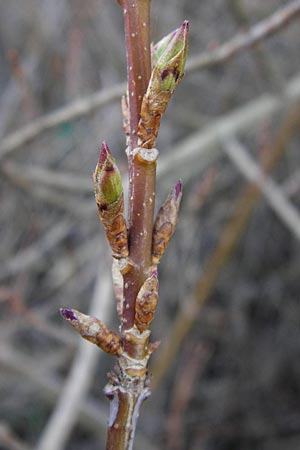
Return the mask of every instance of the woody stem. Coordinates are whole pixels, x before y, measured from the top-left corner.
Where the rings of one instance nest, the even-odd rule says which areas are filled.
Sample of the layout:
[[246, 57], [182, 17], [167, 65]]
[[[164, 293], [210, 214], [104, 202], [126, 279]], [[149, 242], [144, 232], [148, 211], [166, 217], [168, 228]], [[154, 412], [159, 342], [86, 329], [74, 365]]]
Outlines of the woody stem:
[[122, 4], [124, 17], [125, 38], [127, 57], [128, 93], [129, 124], [130, 126], [128, 155], [129, 177], [129, 212], [128, 216], [129, 236], [129, 250], [130, 258], [133, 263], [133, 269], [124, 276], [124, 301], [122, 330], [130, 329], [134, 322], [136, 296], [150, 269], [151, 262], [152, 231], [154, 207], [156, 167], [155, 163], [149, 164], [142, 163], [136, 156], [134, 151], [138, 144], [137, 133], [142, 100], [147, 88], [150, 76], [151, 68], [150, 35], [150, 0], [123, 0]]

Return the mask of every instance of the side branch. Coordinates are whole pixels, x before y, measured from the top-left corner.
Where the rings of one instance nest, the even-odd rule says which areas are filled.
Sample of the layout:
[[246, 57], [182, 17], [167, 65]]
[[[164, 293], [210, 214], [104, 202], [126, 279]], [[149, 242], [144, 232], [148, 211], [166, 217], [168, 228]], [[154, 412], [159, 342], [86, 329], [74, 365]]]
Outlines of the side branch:
[[285, 6], [280, 9], [266, 19], [259, 22], [247, 31], [236, 35], [230, 40], [212, 51], [208, 51], [196, 56], [190, 58], [187, 64], [186, 71], [192, 71], [198, 69], [203, 69], [222, 63], [231, 58], [244, 49], [249, 48], [257, 44], [264, 39], [274, 34], [300, 15], [300, 0], [296, 0]]

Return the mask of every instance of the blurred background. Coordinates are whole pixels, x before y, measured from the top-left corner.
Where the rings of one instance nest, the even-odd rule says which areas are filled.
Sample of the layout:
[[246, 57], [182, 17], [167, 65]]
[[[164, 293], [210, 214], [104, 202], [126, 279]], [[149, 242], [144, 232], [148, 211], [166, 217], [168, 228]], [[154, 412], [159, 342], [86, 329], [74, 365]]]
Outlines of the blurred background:
[[[299, 199], [300, 185], [300, 66], [299, 1], [260, 0], [152, 0], [152, 37], [154, 42], [189, 18], [190, 24], [190, 49], [186, 76], [171, 102], [163, 120], [158, 145], [160, 152], [158, 173], [157, 208], [176, 179], [183, 179], [184, 194], [177, 231], [160, 265], [160, 303], [153, 327], [153, 339], [163, 342], [151, 361], [152, 395], [142, 407], [135, 448], [149, 450], [299, 450], [300, 446], [300, 349], [299, 254], [300, 225]], [[105, 428], [109, 402], [102, 394], [107, 372], [113, 367], [113, 359], [77, 337], [59, 315], [59, 307], [71, 307], [96, 315], [116, 330], [118, 326], [110, 276], [110, 257], [94, 199], [91, 175], [97, 161], [101, 140], [106, 139], [126, 179], [125, 139], [122, 130], [120, 100], [126, 75], [122, 14], [114, 0], [0, 0], [0, 260], [0, 450], [94, 450], [105, 447]], [[250, 48], [248, 42], [260, 32], [267, 34], [270, 26], [275, 31]], [[219, 52], [219, 46], [228, 42], [225, 53]], [[244, 37], [231, 41], [240, 32]], [[289, 23], [283, 19], [290, 12]]]

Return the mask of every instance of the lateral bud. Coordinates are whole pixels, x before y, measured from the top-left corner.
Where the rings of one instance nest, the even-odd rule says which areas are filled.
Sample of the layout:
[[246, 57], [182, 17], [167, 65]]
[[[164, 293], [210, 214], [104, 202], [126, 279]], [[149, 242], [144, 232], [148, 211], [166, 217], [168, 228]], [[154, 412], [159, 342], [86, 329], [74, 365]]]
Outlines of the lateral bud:
[[158, 276], [156, 268], [150, 276], [146, 279], [139, 292], [136, 299], [135, 308], [135, 317], [134, 322], [139, 331], [142, 332], [148, 329], [154, 317], [155, 312], [158, 300]]
[[174, 37], [178, 30], [176, 29], [175, 29], [167, 35], [162, 38], [161, 40], [154, 44], [151, 44], [151, 57], [152, 67], [156, 66], [158, 61]]
[[123, 351], [121, 343], [119, 336], [107, 327], [103, 322], [96, 318], [91, 316], [86, 315], [74, 309], [61, 308], [60, 311], [63, 318], [67, 320], [77, 331], [83, 338], [95, 344], [105, 352], [109, 354], [116, 355], [120, 355]]
[[165, 111], [172, 95], [176, 87], [183, 78], [188, 46], [188, 22], [185, 21], [182, 26], [164, 38], [156, 47], [156, 51], [158, 59], [152, 71], [150, 79], [146, 93], [143, 98], [141, 108], [141, 116], [138, 127], [138, 146], [146, 148], [150, 148], [154, 147], [160, 124], [161, 117]]
[[106, 234], [108, 240], [115, 258], [120, 258], [128, 256], [127, 228], [124, 213], [124, 203], [122, 183], [120, 174], [115, 160], [112, 156], [106, 143], [104, 141], [101, 147], [99, 160], [96, 167], [93, 177], [95, 197], [98, 208], [98, 214], [104, 226]]
[[154, 264], [158, 264], [175, 230], [177, 222], [179, 209], [182, 196], [182, 185], [180, 179], [171, 189], [166, 200], [159, 210], [155, 221], [153, 230], [152, 253], [152, 261]]

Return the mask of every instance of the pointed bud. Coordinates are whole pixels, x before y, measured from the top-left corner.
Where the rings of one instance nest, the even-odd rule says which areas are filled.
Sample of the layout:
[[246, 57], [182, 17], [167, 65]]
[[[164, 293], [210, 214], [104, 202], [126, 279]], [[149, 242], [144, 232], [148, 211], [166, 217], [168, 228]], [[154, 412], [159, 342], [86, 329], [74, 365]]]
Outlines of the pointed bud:
[[158, 60], [156, 67], [160, 75], [162, 82], [162, 90], [173, 90], [184, 74], [184, 69], [186, 61], [188, 45], [188, 22], [186, 21], [175, 31], [168, 44]]
[[158, 60], [152, 71], [150, 79], [146, 93], [143, 98], [141, 109], [141, 116], [138, 128], [138, 145], [141, 147], [150, 148], [155, 147], [155, 142], [159, 129], [161, 117], [165, 111], [171, 97], [176, 87], [183, 77], [188, 47], [188, 22], [185, 21], [182, 26], [166, 37], [158, 44], [157, 51], [160, 55]]
[[146, 279], [139, 292], [136, 299], [135, 310], [135, 317], [134, 322], [139, 331], [142, 332], [149, 328], [149, 326], [153, 320], [158, 300], [158, 281], [157, 270], [154, 270], [150, 276]]
[[100, 152], [100, 157], [93, 176], [95, 197], [98, 208], [99, 216], [104, 226], [109, 243], [113, 251], [113, 256], [120, 258], [128, 255], [127, 230], [124, 214], [124, 208], [123, 191], [121, 177], [115, 160], [112, 156], [106, 143], [103, 142]]
[[110, 354], [119, 355], [122, 353], [122, 348], [121, 341], [118, 335], [111, 330], [102, 322], [98, 319], [84, 314], [74, 309], [61, 308], [61, 314], [77, 331], [83, 338], [95, 344], [99, 347], [105, 352]]
[[152, 261], [154, 264], [158, 264], [175, 230], [177, 222], [179, 208], [182, 196], [182, 185], [180, 180], [173, 186], [165, 202], [162, 206], [158, 212], [154, 225], [153, 233], [152, 252]]
[[171, 32], [167, 35], [165, 36], [158, 42], [151, 47], [151, 56], [152, 66], [154, 67], [157, 63], [159, 59], [162, 55], [172, 40], [174, 36], [177, 32], [177, 29]]
[[103, 141], [100, 152], [99, 160], [94, 173], [94, 181], [96, 200], [100, 207], [105, 210], [112, 204], [117, 201], [123, 192], [122, 185], [121, 176], [115, 161], [111, 154], [107, 144]]

